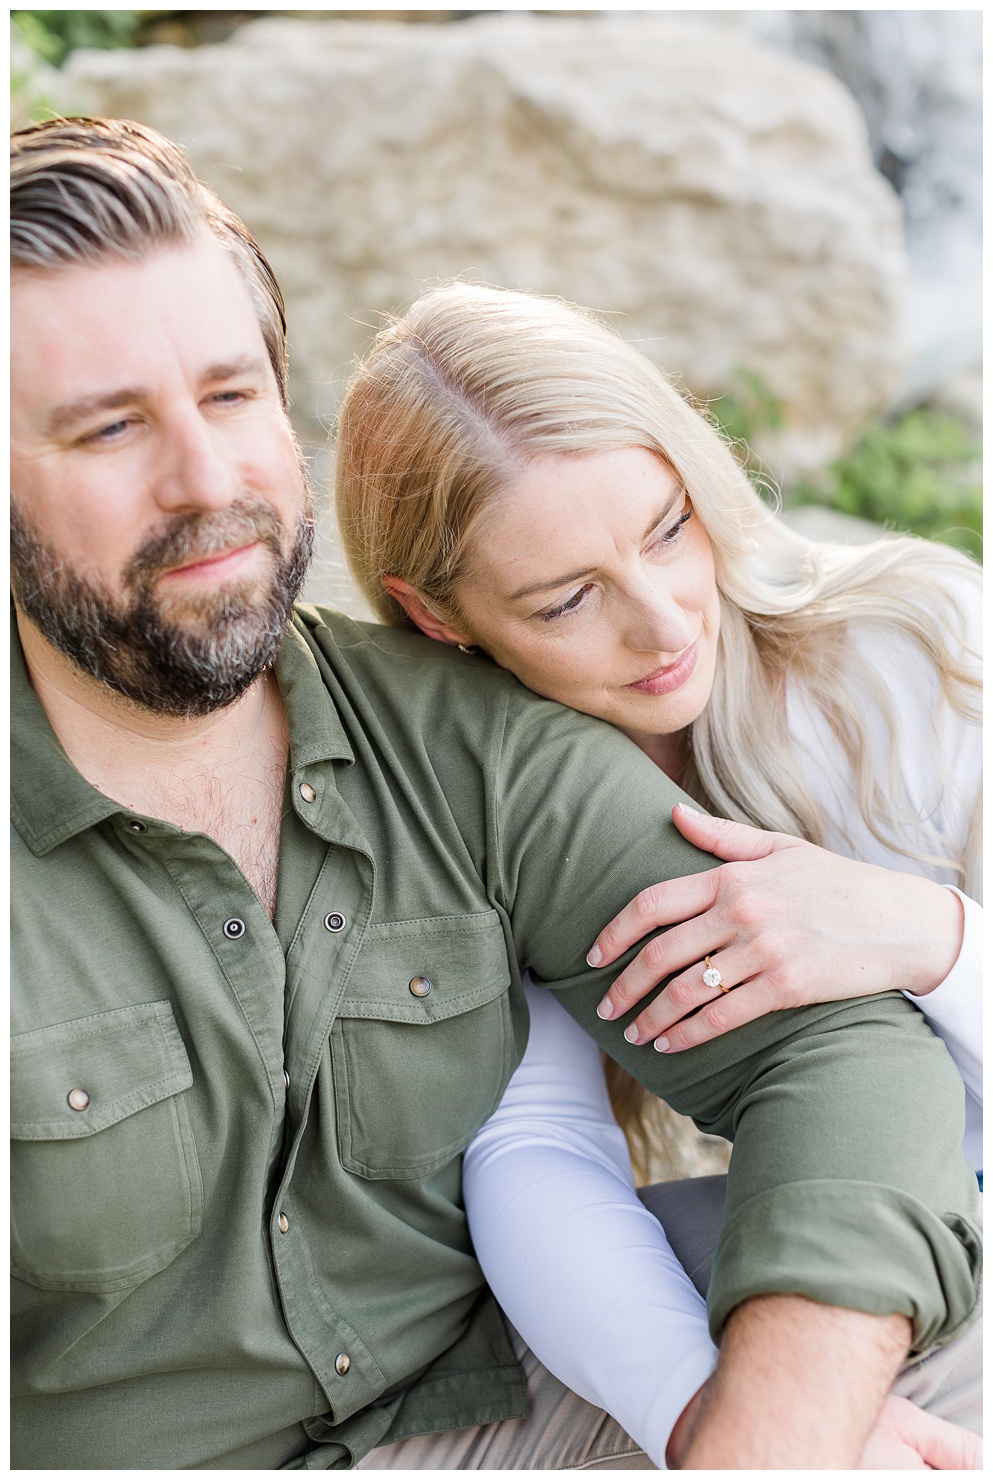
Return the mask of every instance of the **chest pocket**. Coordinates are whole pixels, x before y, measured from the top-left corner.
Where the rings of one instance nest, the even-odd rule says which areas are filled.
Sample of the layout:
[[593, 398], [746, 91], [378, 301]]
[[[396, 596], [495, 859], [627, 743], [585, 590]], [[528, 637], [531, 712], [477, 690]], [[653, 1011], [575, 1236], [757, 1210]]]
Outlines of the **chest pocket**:
[[510, 979], [505, 940], [496, 911], [471, 916], [398, 922], [369, 928], [331, 1034], [340, 1157], [345, 1168], [370, 1179], [422, 1177], [440, 1168], [462, 1150], [498, 1103], [511, 1071], [513, 1044], [508, 994]]
[[117, 1009], [20, 1035], [12, 1039], [12, 1261], [17, 1275], [45, 1289], [124, 1291], [165, 1267], [201, 1231], [203, 1198], [201, 1178], [185, 1097], [194, 1077], [168, 1001]]

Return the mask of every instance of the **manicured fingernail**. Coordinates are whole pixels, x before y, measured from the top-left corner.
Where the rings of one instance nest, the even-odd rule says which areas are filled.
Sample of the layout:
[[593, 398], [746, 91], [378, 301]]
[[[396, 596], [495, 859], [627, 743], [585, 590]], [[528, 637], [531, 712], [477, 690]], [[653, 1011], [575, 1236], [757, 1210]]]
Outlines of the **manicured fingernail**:
[[670, 1046], [669, 1041], [666, 1037], [663, 1036], [658, 1038], [654, 1042], [654, 1047], [657, 1052], [667, 1052]]
[[680, 802], [676, 804], [679, 810], [692, 816], [698, 816], [702, 815], [698, 810], [683, 802]]
[[598, 1017], [605, 1020], [611, 1019], [614, 1014], [614, 1008], [609, 998], [605, 998], [599, 1004], [596, 1009]]
[[632, 1044], [637, 1044], [640, 1036], [639, 1032], [635, 1025], [631, 1023], [625, 1031], [623, 1035], [626, 1041]]
[[595, 943], [587, 955], [586, 960], [588, 965], [595, 968], [600, 965], [602, 958], [602, 952]]

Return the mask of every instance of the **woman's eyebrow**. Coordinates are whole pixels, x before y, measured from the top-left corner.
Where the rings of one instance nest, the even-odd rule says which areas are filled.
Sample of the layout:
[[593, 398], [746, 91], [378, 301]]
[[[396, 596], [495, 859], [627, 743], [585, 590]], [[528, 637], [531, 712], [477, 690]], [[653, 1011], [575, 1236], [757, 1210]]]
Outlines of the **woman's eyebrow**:
[[666, 503], [647, 528], [643, 537], [646, 540], [672, 512], [675, 505], [680, 498], [685, 496], [685, 485], [679, 484]]
[[[509, 596], [509, 601], [517, 601], [544, 591], [554, 590], [573, 581], [587, 577], [595, 572], [596, 567], [590, 567], [563, 574], [561, 577], [531, 585], [520, 589]], [[685, 487], [681, 485], [675, 489], [665, 506], [655, 515], [642, 538], [647, 539], [670, 514], [677, 500], [685, 494]]]
[[561, 586], [594, 573], [595, 567], [585, 569], [567, 573], [558, 578], [526, 587], [512, 593], [508, 599], [514, 601], [546, 591], [553, 590]]

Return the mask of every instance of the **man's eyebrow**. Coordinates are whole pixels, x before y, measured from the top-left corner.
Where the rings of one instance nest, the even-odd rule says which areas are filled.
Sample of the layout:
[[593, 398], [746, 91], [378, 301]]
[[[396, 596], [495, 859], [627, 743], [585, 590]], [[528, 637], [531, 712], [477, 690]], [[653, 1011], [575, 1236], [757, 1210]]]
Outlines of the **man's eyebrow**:
[[[118, 410], [146, 399], [151, 393], [148, 388], [140, 386], [120, 387], [112, 392], [83, 396], [56, 406], [46, 418], [45, 431], [50, 436], [58, 436], [78, 423], [103, 412]], [[208, 365], [202, 373], [201, 380], [207, 384], [217, 384], [246, 375], [264, 374], [269, 361], [260, 356], [246, 355], [232, 360]]]
[[[558, 578], [536, 584], [520, 589], [509, 596], [508, 600], [515, 601], [547, 591], [551, 591], [594, 573], [595, 568], [591, 567], [563, 574]], [[652, 520], [645, 532], [643, 539], [647, 539], [669, 515], [678, 499], [685, 495], [685, 487], [680, 484], [663, 507]]]
[[269, 362], [264, 356], [246, 355], [228, 361], [216, 363], [207, 367], [203, 373], [203, 379], [208, 382], [224, 381], [248, 374], [264, 374], [269, 367]]
[[120, 409], [142, 399], [148, 393], [141, 387], [124, 387], [108, 393], [83, 396], [56, 406], [51, 411], [46, 419], [45, 430], [49, 436], [56, 436], [90, 417], [99, 413]]

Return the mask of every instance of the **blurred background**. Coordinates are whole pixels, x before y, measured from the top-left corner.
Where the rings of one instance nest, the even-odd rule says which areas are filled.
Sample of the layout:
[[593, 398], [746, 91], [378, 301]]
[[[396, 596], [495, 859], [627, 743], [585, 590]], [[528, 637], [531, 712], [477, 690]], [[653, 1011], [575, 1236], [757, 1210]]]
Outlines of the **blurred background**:
[[[349, 368], [389, 310], [404, 306], [426, 285], [453, 276], [558, 294], [601, 310], [718, 419], [762, 483], [779, 489], [789, 518], [816, 536], [860, 540], [884, 525], [958, 543], [979, 557], [981, 416], [981, 14], [980, 10], [737, 11], [28, 10], [11, 12], [13, 124], [59, 112], [98, 113], [147, 121], [184, 145], [198, 171], [247, 222], [273, 263], [288, 300], [294, 419], [326, 486], [326, 439]], [[337, 556], [329, 511], [310, 595], [362, 612]]]
[[[295, 424], [323, 489], [331, 474], [326, 441], [349, 369], [383, 320], [428, 285], [451, 276], [558, 294], [602, 311], [721, 425], [769, 497], [781, 496], [787, 518], [818, 539], [875, 539], [881, 526], [912, 531], [981, 553], [981, 10], [478, 11], [44, 10], [11, 12], [13, 125], [59, 113], [92, 113], [143, 120], [183, 144], [199, 174], [245, 219], [272, 262], [287, 298]], [[366, 615], [339, 556], [332, 513], [324, 502], [319, 552], [306, 596]], [[720, 1170], [727, 1146], [681, 1128], [662, 1149], [654, 1176]]]

